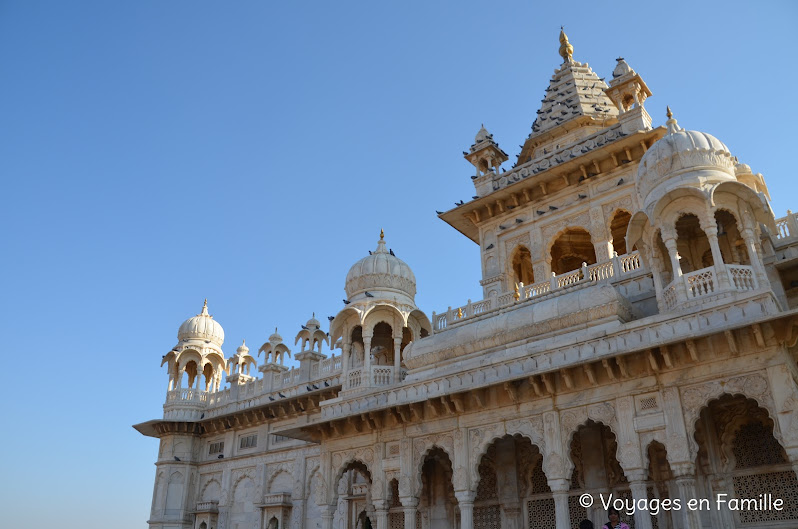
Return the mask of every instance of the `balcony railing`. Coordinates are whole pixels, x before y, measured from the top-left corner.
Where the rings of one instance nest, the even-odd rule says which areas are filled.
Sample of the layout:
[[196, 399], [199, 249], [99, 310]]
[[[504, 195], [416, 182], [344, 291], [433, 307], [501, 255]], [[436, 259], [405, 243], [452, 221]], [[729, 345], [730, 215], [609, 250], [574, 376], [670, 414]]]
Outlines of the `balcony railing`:
[[[684, 288], [684, 295], [690, 301], [710, 296], [721, 291], [720, 282], [718, 276], [718, 271], [714, 265], [706, 268], [685, 274], [671, 282], [663, 291], [663, 301], [665, 310], [672, 310], [677, 306], [679, 298], [679, 289]], [[758, 283], [753, 268], [747, 265], [723, 264], [728, 273], [730, 285], [729, 290], [743, 292], [758, 289]]]
[[798, 214], [794, 214], [789, 209], [786, 216], [775, 220], [777, 231], [774, 237], [778, 240], [798, 236]]
[[189, 403], [194, 402], [199, 403], [203, 403], [207, 402], [208, 394], [206, 391], [192, 388], [178, 388], [167, 392], [167, 402], [169, 403], [179, 401]]
[[353, 369], [346, 374], [346, 382], [343, 389], [355, 389], [363, 387], [378, 387], [391, 385], [396, 381], [402, 381], [407, 372], [400, 369], [398, 377], [395, 375], [396, 369], [394, 366], [379, 365], [372, 365], [369, 372], [364, 366]]
[[[626, 275], [636, 273], [644, 267], [638, 251], [620, 256], [616, 256], [607, 261], [587, 266], [559, 275], [553, 275], [550, 279], [538, 282], [531, 285], [525, 285], [519, 291], [519, 301], [533, 298], [583, 283], [619, 279]], [[473, 303], [469, 300], [466, 305], [454, 308], [450, 308], [445, 312], [440, 314], [433, 312], [432, 323], [435, 331], [443, 331], [451, 325], [512, 304], [516, 296], [516, 292], [506, 292], [493, 299], [486, 299]]]

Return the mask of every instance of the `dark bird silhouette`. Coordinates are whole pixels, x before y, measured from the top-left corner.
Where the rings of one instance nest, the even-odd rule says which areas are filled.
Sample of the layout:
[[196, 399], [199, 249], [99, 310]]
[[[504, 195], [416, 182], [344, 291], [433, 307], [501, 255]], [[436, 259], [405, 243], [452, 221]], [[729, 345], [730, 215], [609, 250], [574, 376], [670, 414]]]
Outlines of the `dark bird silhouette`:
[[203, 419], [205, 414], [203, 413], [202, 412], [200, 419]]
[[181, 461], [179, 457], [175, 456], [174, 455], [174, 460], [177, 461]]
[[350, 300], [344, 299], [343, 298], [343, 303], [346, 305], [350, 304], [351, 302]]
[[499, 225], [499, 229], [502, 230], [506, 229], [506, 227], [502, 225]]
[[480, 197], [476, 196], [472, 196], [472, 199], [477, 199]]
[[325, 387], [329, 387], [329, 383], [328, 381], [324, 381], [324, 385]]
[[551, 205], [549, 206], [549, 210], [554, 211], [558, 210], [559, 209], [555, 206]]
[[224, 457], [223, 454], [219, 454], [217, 457], [217, 459], [222, 459]]
[[370, 292], [366, 291], [365, 292], [365, 296], [368, 297], [373, 298], [374, 296]]
[[444, 213], [443, 212], [436, 210], [436, 214], [440, 215]]
[[307, 326], [303, 325], [301, 325], [301, 328], [305, 330], [309, 330]]
[[490, 245], [486, 247], [486, 250], [490, 250], [490, 249], [494, 248], [494, 244], [491, 243]]
[[335, 316], [328, 316], [328, 319], [331, 323], [335, 318]]
[[320, 388], [317, 385], [313, 384], [312, 385], [312, 386], [314, 390], [318, 390]]
[[308, 392], [312, 391], [312, 388], [310, 386], [306, 386], [307, 391], [310, 391]]
[[390, 255], [395, 256], [395, 254], [392, 249], [389, 249], [389, 251]]
[[515, 222], [518, 224], [520, 224], [524, 221], [521, 219], [515, 219]]
[[625, 179], [621, 178], [616, 185], [619, 186], [623, 184]]
[[505, 173], [506, 172], [506, 168], [502, 168], [502, 173]]
[[578, 195], [579, 199], [582, 199], [587, 198], [587, 195], [581, 194]]
[[463, 155], [468, 155], [468, 152], [467, 151], [463, 151]]
[[279, 392], [278, 393], [279, 397], [281, 398], [285, 398], [287, 397], [283, 394]]
[[368, 251], [369, 255], [372, 255], [372, 251], [368, 250], [370, 251]]
[[273, 398], [275, 397], [270, 396], [269, 395], [269, 400], [272, 401], [276, 400]]
[[535, 212], [539, 215], [542, 215], [546, 213], [543, 211], [538, 210]]
[[455, 203], [456, 206], [460, 206], [464, 204], [464, 202], [465, 201], [461, 200], [460, 201]]
[[581, 175], [580, 175], [578, 179], [579, 182], [581, 182], [585, 180], [585, 177]]

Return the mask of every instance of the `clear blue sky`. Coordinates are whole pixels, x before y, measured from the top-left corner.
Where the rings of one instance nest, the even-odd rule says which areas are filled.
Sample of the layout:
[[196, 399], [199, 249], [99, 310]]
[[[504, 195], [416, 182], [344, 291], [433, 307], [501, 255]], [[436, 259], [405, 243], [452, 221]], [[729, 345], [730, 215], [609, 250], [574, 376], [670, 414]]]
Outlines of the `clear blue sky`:
[[167, 381], [160, 357], [175, 344], [178, 325], [201, 309], [203, 298], [226, 332], [225, 352], [230, 356], [244, 337], [255, 352], [276, 326], [290, 342], [314, 310], [322, 322], [342, 307], [344, 279], [350, 265], [374, 248], [382, 227], [389, 246], [414, 269], [418, 282], [417, 304], [428, 314], [481, 297], [478, 248], [433, 214], [473, 195], [472, 170], [462, 156], [483, 121], [512, 160], [528, 133], [550, 77], [560, 62], [557, 35], [564, 23], [578, 59], [608, 77], [620, 54], [641, 74], [655, 95], [645, 104], [659, 126], [669, 103], [682, 126], [712, 133], [768, 181], [777, 215], [798, 207], [795, 191], [796, 72], [798, 5], [792, 2], [628, 2], [567, 2], [554, 9], [531, 2], [394, 2], [12, 1], [0, 1], [0, 175], [3, 184], [0, 319], [4, 341], [3, 477], [0, 483], [6, 526], [142, 529], [149, 514], [158, 441], [140, 436], [130, 425], [161, 416]]

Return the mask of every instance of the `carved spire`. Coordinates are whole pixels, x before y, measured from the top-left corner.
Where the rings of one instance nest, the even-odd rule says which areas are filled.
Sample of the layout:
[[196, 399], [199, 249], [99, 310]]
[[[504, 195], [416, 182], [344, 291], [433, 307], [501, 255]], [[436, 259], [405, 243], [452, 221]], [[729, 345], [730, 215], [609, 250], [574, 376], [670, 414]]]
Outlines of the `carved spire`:
[[672, 134], [683, 130], [678, 126], [677, 121], [673, 116], [673, 114], [669, 106], [667, 106], [667, 114], [668, 119], [666, 123], [668, 130], [668, 134]]
[[384, 240], [384, 231], [381, 227], [380, 236], [380, 240]]
[[201, 312], [201, 316], [202, 315], [208, 316], [209, 315], [207, 307], [207, 298], [205, 298], [203, 307]]
[[561, 30], [559, 40], [561, 44], [559, 49], [559, 53], [565, 62], [570, 62], [572, 59], [574, 49], [570, 43], [567, 36], [564, 31], [564, 29], [561, 25]]

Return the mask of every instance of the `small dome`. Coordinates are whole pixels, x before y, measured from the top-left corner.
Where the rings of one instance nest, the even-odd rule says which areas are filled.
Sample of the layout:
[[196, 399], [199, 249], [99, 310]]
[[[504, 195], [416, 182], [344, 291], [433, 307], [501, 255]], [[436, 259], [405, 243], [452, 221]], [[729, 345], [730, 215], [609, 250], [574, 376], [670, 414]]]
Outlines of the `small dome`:
[[485, 128], [483, 124], [479, 130], [475, 138], [475, 143], [479, 143], [487, 139], [490, 139], [491, 136]]
[[277, 328], [275, 328], [275, 332], [273, 334], [269, 336], [268, 340], [270, 343], [273, 342], [282, 342], [283, 340], [282, 336], [277, 332]]
[[243, 341], [241, 346], [239, 346], [236, 350], [239, 355], [245, 355], [249, 352], [249, 348], [246, 346], [245, 341]]
[[718, 139], [707, 133], [680, 129], [669, 110], [668, 131], [664, 137], [653, 144], [641, 159], [638, 169], [636, 184], [638, 194], [642, 200], [644, 210], [673, 187], [684, 186], [699, 187], [707, 183], [718, 183], [724, 181], [735, 181], [734, 170], [734, 160], [728, 148]]
[[734, 168], [736, 176], [737, 175], [749, 175], [753, 174], [752, 170], [749, 165], [742, 163], [738, 163]]
[[361, 259], [352, 266], [347, 274], [345, 288], [348, 299], [352, 300], [358, 294], [368, 297], [367, 292], [373, 297], [383, 297], [400, 301], [408, 302], [408, 299], [402, 300], [396, 295], [409, 298], [409, 303], [414, 304], [414, 298], [416, 291], [416, 279], [410, 267], [386, 248], [382, 233], [377, 248], [372, 254]]
[[617, 64], [612, 74], [614, 79], [622, 76], [630, 72], [634, 72], [627, 62], [622, 58], [617, 58]]
[[222, 326], [209, 315], [207, 308], [207, 299], [205, 301], [202, 312], [196, 316], [188, 319], [181, 325], [178, 331], [178, 341], [196, 340], [209, 341], [221, 347], [224, 340], [224, 332]]
[[320, 329], [321, 324], [315, 317], [315, 313], [313, 313], [313, 317], [307, 321], [306, 326], [309, 330], [313, 331], [314, 330]]

